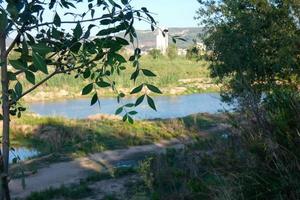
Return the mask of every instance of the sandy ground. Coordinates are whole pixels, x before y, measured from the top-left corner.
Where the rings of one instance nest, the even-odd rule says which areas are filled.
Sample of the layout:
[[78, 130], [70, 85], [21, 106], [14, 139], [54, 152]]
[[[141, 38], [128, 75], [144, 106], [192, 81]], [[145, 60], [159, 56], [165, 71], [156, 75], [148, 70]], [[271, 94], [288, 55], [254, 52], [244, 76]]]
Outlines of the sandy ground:
[[[76, 183], [83, 179], [87, 178], [90, 174], [90, 172], [103, 172], [116, 166], [121, 162], [124, 161], [140, 159], [141, 157], [150, 153], [160, 153], [165, 151], [168, 147], [175, 148], [183, 148], [186, 141], [180, 141], [176, 139], [168, 141], [163, 141], [150, 145], [137, 146], [126, 149], [119, 150], [107, 151], [100, 153], [92, 154], [87, 157], [78, 158], [71, 161], [52, 164], [49, 166], [38, 170], [36, 174], [26, 177], [25, 181], [26, 183], [26, 187], [27, 188], [23, 189], [21, 179], [12, 179], [9, 184], [11, 191], [12, 198], [23, 198], [29, 195], [31, 192], [42, 191], [51, 187], [54, 188], [58, 188], [63, 185], [67, 185], [72, 183]], [[113, 185], [113, 183], [104, 182], [103, 186]], [[101, 185], [101, 181], [99, 184]]]

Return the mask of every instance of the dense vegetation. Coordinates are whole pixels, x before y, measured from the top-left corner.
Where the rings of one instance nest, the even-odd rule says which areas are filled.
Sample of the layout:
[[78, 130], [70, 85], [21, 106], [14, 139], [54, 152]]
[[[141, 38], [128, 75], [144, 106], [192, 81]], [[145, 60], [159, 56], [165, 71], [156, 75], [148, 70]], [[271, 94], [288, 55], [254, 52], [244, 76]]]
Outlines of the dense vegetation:
[[[153, 59], [151, 55], [141, 57], [140, 62], [142, 67], [152, 70], [158, 76], [155, 78], [150, 80], [145, 76], [140, 76], [136, 83], [130, 81], [127, 77], [127, 73], [132, 73], [134, 69], [130, 65], [130, 63], [126, 64], [126, 70], [119, 76], [115, 75], [110, 78], [116, 82], [116, 87], [125, 94], [129, 94], [133, 88], [147, 80], [150, 83], [159, 87], [165, 95], [171, 95], [188, 94], [200, 92], [215, 92], [219, 91], [219, 88], [209, 76], [208, 62], [200, 59], [197, 63], [195, 60], [188, 60], [183, 57], [178, 56], [172, 60], [164, 56], [160, 56], [159, 59]], [[61, 74], [63, 75], [58, 75], [49, 80], [45, 85], [43, 85], [32, 93], [32, 95], [25, 97], [25, 101], [50, 100], [68, 98], [82, 97], [81, 90], [89, 82], [82, 80], [74, 79], [73, 75], [69, 75]], [[99, 95], [100, 96], [115, 96], [116, 92], [108, 88], [101, 88], [97, 90]], [[42, 74], [37, 74], [36, 78], [38, 82], [46, 76]], [[24, 81], [21, 81], [25, 89], [31, 86]]]
[[[199, 0], [198, 19], [205, 29], [202, 34], [207, 52], [203, 55], [195, 45], [188, 50], [187, 59], [177, 56], [175, 44], [170, 46], [165, 57], [155, 50], [141, 59], [138, 65], [146, 77], [142, 76], [135, 82], [139, 85], [146, 81], [150, 84], [157, 85], [169, 95], [172, 88], [186, 88], [182, 93], [202, 91], [201, 81], [210, 86], [204, 90], [208, 91], [215, 86], [209, 84], [212, 79], [220, 83], [223, 100], [235, 106], [235, 111], [216, 116], [202, 114], [169, 120], [137, 121], [132, 125], [113, 119], [98, 119], [70, 120], [62, 118], [47, 118], [28, 115], [21, 119], [14, 119], [12, 125], [12, 143], [16, 146], [34, 147], [45, 155], [54, 154], [48, 161], [56, 162], [63, 158], [71, 159], [80, 156], [112, 149], [118, 149], [136, 145], [149, 144], [164, 139], [188, 137], [189, 141], [184, 148], [170, 149], [165, 153], [153, 155], [141, 162], [138, 169], [134, 168], [115, 176], [139, 172], [138, 181], [127, 187], [129, 191], [125, 199], [181, 200], [216, 199], [300, 199], [300, 92], [300, 5], [298, 0], [223, 0], [217, 1]], [[64, 187], [33, 193], [28, 199], [86, 198], [96, 193], [92, 186], [95, 182], [114, 177], [110, 174], [98, 174], [68, 187]], [[66, 76], [58, 76], [47, 83], [52, 92], [55, 88], [62, 89], [61, 84], [66, 82], [64, 89], [72, 92], [85, 86], [87, 82], [80, 84]], [[128, 94], [135, 85], [126, 79], [126, 73], [134, 74], [136, 69], [126, 67], [124, 75], [111, 75], [112, 81], [118, 82], [122, 92]], [[158, 77], [148, 82], [147, 75], [152, 76], [152, 72], [142, 70], [146, 68], [151, 69]], [[38, 162], [24, 166], [29, 170], [43, 166]], [[119, 199], [114, 196], [107, 196], [102, 199]], [[43, 79], [42, 74], [37, 74], [36, 79]], [[199, 60], [200, 55], [205, 57], [207, 61]], [[22, 82], [23, 87], [29, 86]]]
[[291, 0], [269, 1], [223, 0], [225, 1], [200, 1], [199, 19], [205, 25], [207, 34], [204, 39], [208, 51], [206, 56], [210, 61], [211, 76], [216, 78], [223, 84], [222, 93], [225, 101], [239, 103], [234, 115], [229, 114], [233, 132], [225, 137], [219, 137], [200, 142], [182, 151], [172, 152], [151, 159], [143, 165], [143, 172], [146, 184], [150, 190], [153, 199], [291, 199], [295, 200], [300, 198], [300, 153], [299, 149], [300, 141], [299, 133], [300, 127], [300, 97], [299, 92], [300, 56], [299, 2]]

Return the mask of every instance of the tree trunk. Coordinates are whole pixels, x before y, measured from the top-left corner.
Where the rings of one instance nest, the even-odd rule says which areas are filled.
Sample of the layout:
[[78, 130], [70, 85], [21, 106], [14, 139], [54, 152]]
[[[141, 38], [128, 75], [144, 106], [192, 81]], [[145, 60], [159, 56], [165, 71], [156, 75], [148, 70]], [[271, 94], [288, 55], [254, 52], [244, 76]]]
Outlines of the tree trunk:
[[0, 34], [0, 40], [1, 62], [1, 73], [2, 95], [2, 111], [3, 119], [2, 140], [2, 148], [1, 171], [1, 199], [10, 200], [10, 196], [8, 184], [8, 179], [9, 157], [9, 133], [10, 119], [9, 112], [10, 108], [9, 101], [9, 96], [8, 92], [9, 84], [7, 64], [6, 45], [6, 36], [4, 32], [3, 32], [1, 33]]

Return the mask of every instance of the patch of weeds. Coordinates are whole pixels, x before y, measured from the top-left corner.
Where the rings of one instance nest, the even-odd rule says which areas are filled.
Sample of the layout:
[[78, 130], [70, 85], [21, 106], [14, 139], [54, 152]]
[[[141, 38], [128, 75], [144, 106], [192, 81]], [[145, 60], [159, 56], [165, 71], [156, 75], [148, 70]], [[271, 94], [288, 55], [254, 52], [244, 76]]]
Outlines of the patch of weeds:
[[83, 182], [80, 183], [80, 184], [68, 186], [63, 186], [57, 189], [51, 188], [41, 192], [35, 192], [30, 195], [26, 200], [49, 200], [62, 197], [73, 199], [81, 199], [89, 196], [90, 195], [91, 195], [92, 190], [88, 187], [87, 183]]

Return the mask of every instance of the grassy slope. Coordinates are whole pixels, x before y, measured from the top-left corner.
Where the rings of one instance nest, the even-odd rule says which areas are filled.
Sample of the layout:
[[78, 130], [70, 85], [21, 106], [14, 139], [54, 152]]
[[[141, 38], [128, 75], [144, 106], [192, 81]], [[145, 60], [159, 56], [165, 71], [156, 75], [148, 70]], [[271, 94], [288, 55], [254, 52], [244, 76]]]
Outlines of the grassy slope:
[[[204, 61], [198, 61], [200, 62], [186, 60], [185, 58], [179, 57], [173, 60], [164, 57], [154, 60], [149, 56], [145, 56], [141, 58], [142, 68], [150, 69], [157, 74], [156, 78], [149, 78], [141, 76], [136, 84], [130, 81], [130, 73], [134, 70], [130, 63], [127, 63], [127, 70], [121, 74], [122, 75], [111, 78], [117, 82], [117, 88], [125, 93], [129, 93], [132, 88], [133, 88], [141, 82], [149, 82], [161, 88], [165, 95], [176, 94], [183, 94], [201, 92], [205, 92], [218, 91], [218, 87], [212, 84], [207, 67], [207, 63]], [[25, 100], [30, 101], [45, 99], [69, 98], [80, 97], [81, 89], [89, 82], [81, 80], [82, 78], [75, 79], [74, 74], [68, 75], [61, 74], [54, 77], [45, 84], [39, 88], [30, 95], [25, 98]], [[111, 96], [114, 94], [109, 90], [102, 90], [98, 92], [103, 96]], [[42, 79], [43, 75], [39, 74], [37, 77], [37, 81]], [[25, 82], [25, 87], [29, 89], [30, 84]]]

